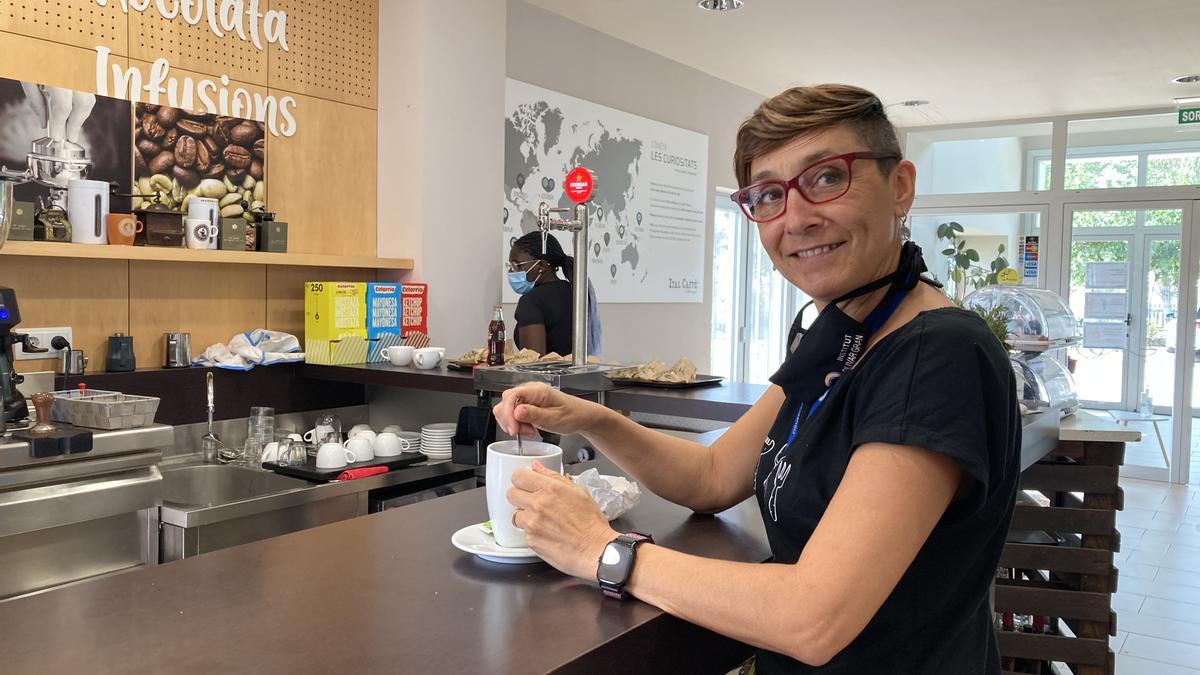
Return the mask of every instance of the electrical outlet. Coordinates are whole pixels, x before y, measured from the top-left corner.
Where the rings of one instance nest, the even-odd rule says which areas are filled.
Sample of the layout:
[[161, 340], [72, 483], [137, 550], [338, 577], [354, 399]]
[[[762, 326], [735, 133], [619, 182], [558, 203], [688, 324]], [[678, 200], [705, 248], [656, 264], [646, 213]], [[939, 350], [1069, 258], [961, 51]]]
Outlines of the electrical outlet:
[[31, 343], [36, 339], [36, 346], [40, 348], [46, 348], [48, 352], [25, 353], [23, 345], [18, 344], [15, 356], [16, 360], [56, 359], [61, 350], [54, 349], [50, 344], [55, 336], [63, 336], [74, 348], [72, 329], [68, 327], [54, 327], [50, 328], [32, 328], [28, 329], [18, 328], [17, 333], [29, 335]]

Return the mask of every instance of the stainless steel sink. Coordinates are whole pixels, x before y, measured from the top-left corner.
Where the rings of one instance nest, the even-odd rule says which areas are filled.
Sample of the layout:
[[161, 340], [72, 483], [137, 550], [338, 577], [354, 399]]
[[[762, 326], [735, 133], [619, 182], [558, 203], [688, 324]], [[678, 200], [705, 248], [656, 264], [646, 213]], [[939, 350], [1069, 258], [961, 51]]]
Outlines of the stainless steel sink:
[[195, 465], [173, 468], [165, 468], [162, 472], [162, 499], [165, 504], [196, 507], [217, 506], [290, 491], [311, 486], [307, 481], [243, 467], [228, 465]]

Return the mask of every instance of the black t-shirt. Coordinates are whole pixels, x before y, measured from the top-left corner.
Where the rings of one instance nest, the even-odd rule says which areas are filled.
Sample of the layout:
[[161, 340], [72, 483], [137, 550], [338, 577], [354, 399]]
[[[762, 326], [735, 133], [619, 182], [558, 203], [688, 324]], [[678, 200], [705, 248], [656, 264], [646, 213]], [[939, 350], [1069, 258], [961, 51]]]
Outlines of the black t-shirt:
[[1021, 426], [1011, 365], [1004, 349], [977, 315], [958, 308], [927, 311], [880, 340], [854, 370], [837, 379], [821, 405], [799, 427], [790, 448], [786, 444], [802, 402], [787, 398], [762, 449], [756, 472], [755, 489], [775, 562], [795, 563], [840, 484], [853, 451], [863, 444], [877, 442], [916, 446], [951, 457], [974, 483], [964, 497], [951, 503], [888, 598], [859, 636], [824, 666], [816, 669], [774, 652], [759, 651], [757, 664], [759, 673], [919, 673], [923, 675], [999, 674], [1001, 670], [988, 597], [1011, 518], [1019, 474]]
[[518, 349], [523, 347], [519, 341], [519, 330], [521, 326], [544, 325], [546, 330], [547, 351], [565, 355], [572, 353], [572, 286], [562, 279], [535, 286], [532, 290], [520, 297], [514, 313], [518, 328], [513, 332], [514, 343]]

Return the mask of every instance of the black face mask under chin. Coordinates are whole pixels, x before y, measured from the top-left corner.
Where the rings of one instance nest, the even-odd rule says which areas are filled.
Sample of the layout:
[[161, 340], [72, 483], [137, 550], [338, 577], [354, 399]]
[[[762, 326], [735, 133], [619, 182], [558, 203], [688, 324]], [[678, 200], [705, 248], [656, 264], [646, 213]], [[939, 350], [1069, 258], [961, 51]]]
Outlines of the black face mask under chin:
[[[801, 327], [801, 319], [810, 302], [801, 309], [794, 322], [789, 337], [790, 355], [769, 381], [782, 387], [789, 396], [810, 403], [820, 398], [839, 376], [853, 368], [866, 350], [870, 337], [886, 322], [907, 294], [920, 281], [940, 286], [936, 282], [920, 277], [927, 270], [919, 246], [910, 241], [903, 244], [897, 269], [892, 273], [856, 289], [836, 299], [827, 306], [807, 329]], [[890, 285], [887, 294], [862, 322], [847, 315], [838, 307], [839, 303], [876, 291]]]

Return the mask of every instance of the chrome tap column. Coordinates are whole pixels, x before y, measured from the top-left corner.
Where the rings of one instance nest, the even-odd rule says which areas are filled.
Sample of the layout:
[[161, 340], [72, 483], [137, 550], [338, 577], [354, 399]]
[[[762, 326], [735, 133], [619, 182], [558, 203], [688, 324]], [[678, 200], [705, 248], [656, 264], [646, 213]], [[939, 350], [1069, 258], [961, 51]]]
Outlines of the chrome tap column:
[[[575, 264], [572, 285], [573, 294], [572, 313], [573, 338], [572, 343], [572, 365], [581, 366], [587, 364], [587, 339], [589, 327], [587, 306], [588, 292], [588, 217], [587, 202], [576, 204], [574, 208], [560, 207], [553, 208], [543, 201], [538, 208], [537, 226], [542, 233], [543, 253], [546, 253], [546, 239], [549, 235], [550, 230], [563, 230], [572, 232]], [[564, 214], [574, 211], [574, 219], [555, 218], [554, 214]]]

